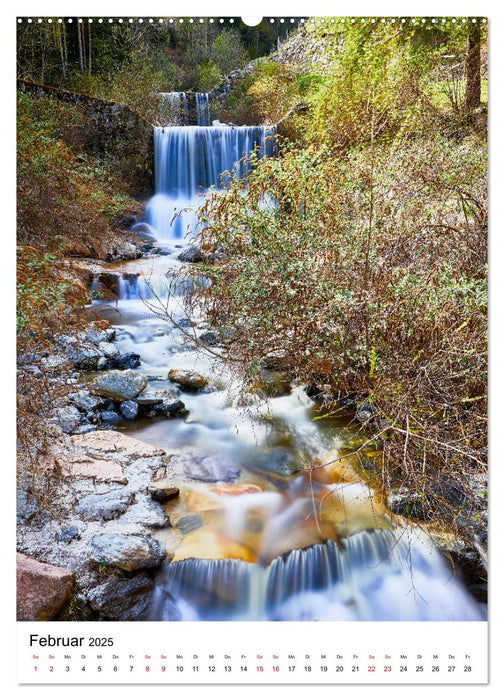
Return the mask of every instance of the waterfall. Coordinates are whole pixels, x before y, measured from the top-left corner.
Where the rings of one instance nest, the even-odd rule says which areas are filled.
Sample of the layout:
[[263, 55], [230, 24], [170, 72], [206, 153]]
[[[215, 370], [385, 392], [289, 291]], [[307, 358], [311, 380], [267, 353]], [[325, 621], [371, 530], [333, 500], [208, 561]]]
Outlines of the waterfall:
[[196, 117], [197, 125], [202, 126], [210, 126], [211, 124], [210, 110], [209, 97], [210, 93], [196, 93], [195, 97], [196, 101]]
[[323, 544], [294, 550], [276, 559], [266, 567], [237, 560], [209, 560], [191, 559], [165, 564], [157, 578], [155, 602], [151, 612], [152, 619], [271, 620], [338, 620], [375, 621], [409, 620], [414, 621], [443, 620], [485, 620], [485, 610], [472, 599], [449, 567], [420, 531], [373, 530], [359, 533], [343, 539], [339, 544], [331, 540]]
[[242, 178], [250, 168], [243, 158], [257, 148], [259, 157], [275, 155], [275, 146], [273, 138], [275, 131], [273, 127], [251, 126], [233, 127], [225, 125], [213, 126], [157, 127], [154, 134], [155, 144], [155, 169], [156, 193], [147, 206], [146, 213], [147, 222], [155, 229], [160, 240], [183, 238], [188, 231], [196, 232], [198, 221], [193, 209], [198, 206], [198, 195], [204, 193], [212, 186], [218, 186], [229, 179], [229, 175], [220, 175], [234, 171]]

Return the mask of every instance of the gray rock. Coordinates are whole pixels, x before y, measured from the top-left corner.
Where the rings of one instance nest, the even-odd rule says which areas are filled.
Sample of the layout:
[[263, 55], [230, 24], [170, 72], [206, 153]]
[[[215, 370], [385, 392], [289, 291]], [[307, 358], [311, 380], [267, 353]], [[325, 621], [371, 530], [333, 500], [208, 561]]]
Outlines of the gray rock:
[[186, 516], [182, 518], [176, 523], [176, 527], [185, 535], [192, 531], [200, 528], [203, 524], [202, 518], [198, 515], [193, 515], [191, 516]]
[[136, 403], [140, 406], [146, 406], [144, 407], [154, 406], [163, 403], [163, 395], [149, 394], [140, 393], [136, 398]]
[[108, 565], [127, 571], [133, 571], [145, 568], [158, 567], [166, 556], [166, 548], [164, 544], [148, 535], [136, 535], [102, 534], [94, 537], [91, 542], [92, 550], [92, 558], [95, 563]]
[[84, 423], [80, 425], [73, 431], [73, 434], [77, 435], [81, 435], [89, 433], [97, 430], [97, 426], [90, 423]]
[[65, 347], [64, 351], [68, 360], [76, 369], [88, 371], [92, 371], [98, 369], [98, 364], [103, 355], [101, 353], [94, 345], [77, 343], [75, 344], [71, 344]]
[[154, 582], [152, 578], [143, 572], [130, 578], [122, 578], [114, 577], [91, 590], [88, 596], [88, 602], [93, 609], [107, 619], [115, 621], [137, 621], [147, 619], [151, 604], [154, 587]]
[[240, 474], [240, 468], [236, 465], [217, 455], [211, 454], [201, 455], [189, 452], [184, 455], [175, 456], [171, 459], [183, 459], [184, 474], [191, 479], [207, 482], [216, 482], [220, 481], [227, 482], [233, 482]]
[[209, 382], [209, 380], [201, 375], [191, 370], [177, 369], [171, 369], [168, 374], [168, 379], [186, 389], [198, 390], [204, 388]]
[[82, 518], [89, 521], [98, 520], [111, 520], [123, 514], [134, 501], [134, 493], [128, 489], [120, 489], [101, 494], [91, 494], [82, 498], [74, 509], [80, 514]]
[[164, 503], [168, 501], [179, 497], [179, 489], [171, 484], [168, 479], [159, 479], [161, 480], [151, 481], [148, 486], [148, 492], [153, 499], [161, 503]]
[[117, 422], [121, 420], [121, 417], [117, 412], [113, 411], [103, 411], [99, 414], [102, 421], [102, 422], [111, 423]]
[[135, 420], [138, 414], [138, 404], [134, 401], [128, 400], [120, 403], [120, 411], [123, 417], [129, 420]]
[[360, 406], [358, 408], [355, 415], [356, 419], [360, 422], [365, 422], [369, 420], [375, 416], [378, 410], [370, 403], [366, 401]]
[[407, 488], [399, 488], [392, 491], [387, 498], [387, 503], [388, 507], [394, 514], [417, 520], [425, 520], [424, 502], [425, 500], [421, 494], [417, 492], [408, 490]]
[[123, 371], [115, 370], [106, 371], [92, 382], [92, 389], [95, 394], [112, 399], [115, 401], [121, 401], [134, 399], [147, 385], [147, 381], [144, 375], [129, 369]]
[[220, 340], [219, 336], [213, 331], [208, 331], [200, 335], [198, 340], [202, 343], [207, 346], [215, 346], [219, 344]]
[[140, 355], [133, 352], [129, 352], [110, 359], [111, 367], [115, 369], [134, 369], [140, 365]]
[[57, 371], [61, 370], [68, 365], [68, 360], [65, 356], [61, 355], [49, 355], [48, 357], [41, 360], [41, 366], [47, 371]]
[[169, 402], [165, 402], [155, 407], [156, 414], [172, 418], [172, 417], [181, 416], [187, 415], [189, 412], [186, 408], [184, 403], [179, 400]]
[[98, 397], [92, 395], [87, 391], [83, 390], [75, 393], [70, 394], [69, 397], [73, 404], [79, 409], [86, 412], [94, 411], [102, 405], [102, 400]]
[[81, 422], [82, 416], [78, 409], [72, 405], [56, 408], [54, 412], [55, 416], [51, 421], [59, 425], [64, 433], [69, 434], [73, 433], [77, 428]]
[[196, 245], [190, 246], [178, 255], [178, 259], [184, 262], [189, 262], [193, 263], [200, 262], [204, 259], [203, 258], [200, 247]]
[[79, 537], [79, 532], [77, 528], [73, 526], [66, 526], [61, 529], [60, 533], [56, 535], [55, 539], [59, 542], [69, 542]]
[[36, 500], [30, 497], [26, 490], [18, 490], [16, 500], [16, 516], [18, 522], [29, 521], [35, 516], [38, 511], [38, 506]]
[[92, 328], [90, 328], [83, 334], [83, 338], [97, 345], [102, 342], [107, 342], [108, 338], [107, 337], [107, 333], [105, 330], [101, 330]]
[[170, 526], [170, 519], [160, 503], [155, 502], [145, 494], [137, 494], [135, 503], [129, 508], [127, 513], [122, 518], [121, 522], [130, 523], [152, 529], [165, 528]]
[[120, 351], [118, 347], [112, 343], [105, 341], [100, 342], [98, 346], [99, 350], [108, 358], [114, 358], [120, 355]]

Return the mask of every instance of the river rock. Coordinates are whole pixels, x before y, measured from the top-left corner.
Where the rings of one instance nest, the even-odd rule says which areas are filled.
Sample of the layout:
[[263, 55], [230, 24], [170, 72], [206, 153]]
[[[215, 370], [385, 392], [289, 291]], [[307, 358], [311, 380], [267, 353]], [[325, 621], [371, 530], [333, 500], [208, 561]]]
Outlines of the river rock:
[[171, 369], [168, 374], [168, 379], [175, 383], [179, 384], [182, 388], [196, 390], [204, 388], [208, 384], [209, 380], [201, 375], [191, 370], [177, 369]]
[[110, 360], [110, 364], [113, 369], [133, 369], [137, 368], [140, 364], [140, 355], [133, 352], [129, 352], [115, 357]]
[[112, 423], [117, 422], [121, 420], [121, 416], [116, 412], [114, 411], [103, 411], [99, 414], [102, 421], [102, 422], [107, 423]]
[[53, 422], [60, 426], [63, 432], [67, 434], [73, 433], [79, 425], [82, 419], [82, 416], [77, 407], [70, 405], [55, 409], [55, 418], [50, 421]]
[[289, 377], [287, 373], [278, 371], [272, 371], [265, 369], [261, 369], [258, 376], [254, 382], [254, 388], [261, 394], [267, 397], [272, 397], [290, 395], [292, 390]]
[[69, 398], [74, 405], [80, 410], [87, 413], [87, 412], [94, 411], [102, 405], [103, 401], [98, 397], [92, 395], [86, 390], [81, 390], [83, 391], [76, 392], [69, 395]]
[[149, 483], [148, 488], [148, 492], [153, 499], [161, 503], [164, 503], [168, 501], [179, 497], [179, 489], [171, 484], [168, 479], [162, 479], [160, 480], [154, 480]]
[[202, 343], [207, 346], [215, 346], [219, 344], [220, 340], [219, 336], [213, 331], [207, 331], [200, 335], [198, 339], [200, 343]]
[[188, 450], [184, 454], [171, 456], [168, 468], [180, 471], [181, 466], [186, 477], [199, 481], [208, 482], [233, 482], [240, 474], [240, 469], [237, 465], [226, 459], [215, 454], [201, 454]]
[[392, 491], [387, 498], [387, 505], [391, 512], [397, 515], [418, 520], [424, 520], [426, 516], [424, 509], [424, 499], [422, 494], [405, 488], [399, 488]]
[[88, 521], [101, 520], [107, 521], [114, 519], [124, 513], [133, 502], [135, 497], [132, 491], [125, 489], [120, 489], [101, 494], [91, 494], [80, 499], [79, 503], [75, 507], [75, 509], [83, 519]]
[[120, 411], [123, 417], [129, 420], [135, 420], [138, 414], [138, 404], [134, 401], [128, 400], [120, 403]]
[[356, 419], [360, 422], [365, 422], [369, 420], [375, 416], [378, 410], [370, 403], [367, 401], [358, 407], [355, 415]]
[[102, 584], [92, 589], [88, 596], [88, 602], [93, 609], [108, 620], [117, 621], [135, 621], [147, 619], [151, 604], [154, 587], [154, 581], [148, 574], [142, 573], [129, 578], [113, 577]]
[[193, 263], [202, 262], [203, 258], [200, 247], [196, 245], [191, 245], [177, 256], [180, 261]]
[[186, 408], [184, 403], [180, 400], [173, 401], [164, 401], [159, 405], [156, 406], [155, 409], [156, 414], [172, 418], [178, 416], [180, 417], [188, 414], [189, 412]]
[[91, 541], [93, 562], [108, 565], [130, 572], [141, 569], [159, 566], [166, 556], [166, 548], [164, 544], [148, 535], [134, 535], [105, 534], [95, 536]]
[[16, 562], [17, 594], [17, 620], [26, 621], [40, 621], [53, 620], [57, 614], [70, 597], [74, 581], [74, 574], [69, 570], [40, 562], [18, 553]]
[[131, 369], [127, 369], [122, 371], [116, 370], [107, 371], [98, 377], [93, 381], [91, 386], [94, 393], [101, 396], [113, 399], [115, 401], [121, 401], [134, 399], [147, 385], [147, 380], [143, 375]]
[[102, 357], [102, 353], [94, 345], [78, 343], [80, 344], [70, 345], [65, 348], [65, 353], [70, 363], [77, 369], [87, 371], [92, 371], [97, 370], [99, 361]]
[[100, 342], [98, 346], [99, 350], [108, 358], [117, 358], [120, 354], [120, 350], [116, 345], [105, 340]]

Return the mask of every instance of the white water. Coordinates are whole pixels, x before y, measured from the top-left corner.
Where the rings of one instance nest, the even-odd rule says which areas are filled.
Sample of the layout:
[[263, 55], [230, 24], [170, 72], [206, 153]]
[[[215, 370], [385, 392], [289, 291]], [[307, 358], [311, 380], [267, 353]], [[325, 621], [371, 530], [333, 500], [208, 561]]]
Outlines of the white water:
[[462, 587], [440, 555], [418, 531], [399, 531], [378, 530], [356, 534], [343, 540], [340, 547], [332, 541], [302, 550], [295, 550], [264, 567], [235, 560], [211, 561], [192, 559], [165, 565], [157, 580], [157, 590], [152, 612], [152, 619], [273, 620], [396, 621], [454, 621], [483, 619], [484, 611]]
[[[180, 396], [190, 413], [186, 419], [145, 421], [128, 427], [131, 435], [168, 451], [193, 449], [227, 458], [242, 468], [242, 481], [259, 482], [263, 491], [230, 496], [209, 491], [208, 484], [193, 482], [191, 490], [214, 500], [217, 510], [215, 525], [206, 525], [206, 531], [239, 545], [251, 538], [250, 519], [261, 525], [252, 535], [257, 563], [228, 559], [189, 558], [164, 565], [158, 577], [151, 618], [171, 620], [225, 619], [270, 620], [484, 620], [485, 610], [472, 599], [446, 562], [418, 530], [390, 530], [392, 520], [380, 516], [373, 530], [355, 517], [356, 507], [365, 510], [373, 501], [373, 493], [363, 481], [334, 479], [329, 488], [289, 473], [339, 447], [341, 438], [335, 428], [326, 428], [313, 420], [313, 404], [301, 387], [295, 387], [291, 393], [263, 402], [252, 400], [246, 408], [239, 407], [240, 387], [223, 365], [192, 345], [182, 329], [171, 320], [186, 320], [182, 296], [189, 291], [188, 282], [173, 283], [180, 268], [176, 249], [171, 255], [127, 263], [116, 275], [117, 298], [102, 305], [102, 312], [117, 328], [117, 343], [121, 352], [135, 351], [141, 355], [140, 371], [159, 380], [151, 384], [151, 390], [174, 389], [166, 377], [171, 368], [194, 369], [216, 384], [215, 390], [197, 394], [181, 391]], [[148, 221], [160, 241], [175, 243], [198, 224], [193, 212], [172, 223], [173, 213], [197, 200], [198, 194], [219, 183], [221, 172], [234, 168], [243, 155], [259, 144], [262, 155], [272, 155], [274, 146], [266, 139], [272, 132], [262, 127], [231, 128], [221, 125], [160, 128], [156, 130], [156, 194], [147, 208]], [[334, 537], [322, 536], [316, 512], [327, 495], [337, 500], [346, 519], [347, 535], [336, 544]], [[279, 424], [291, 442], [286, 446], [271, 440]], [[187, 325], [187, 333], [202, 334], [195, 318]], [[162, 301], [155, 311], [150, 303]]]
[[244, 160], [256, 148], [260, 156], [272, 155], [274, 151], [273, 135], [275, 129], [264, 127], [233, 127], [225, 125], [210, 126], [157, 127], [154, 134], [155, 144], [155, 172], [156, 194], [149, 202], [145, 213], [146, 221], [154, 230], [161, 241], [182, 240], [186, 235], [197, 231], [198, 221], [194, 210], [202, 203], [199, 197], [213, 187], [218, 188], [228, 180], [232, 171], [241, 176], [245, 175], [249, 166]]

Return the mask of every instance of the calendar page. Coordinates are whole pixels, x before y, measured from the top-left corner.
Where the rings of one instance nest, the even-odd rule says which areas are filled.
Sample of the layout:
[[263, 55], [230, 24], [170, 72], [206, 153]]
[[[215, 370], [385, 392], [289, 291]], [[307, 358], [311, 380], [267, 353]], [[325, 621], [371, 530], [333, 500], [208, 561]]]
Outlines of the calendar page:
[[39, 15], [16, 16], [17, 186], [17, 353], [16, 632], [18, 684], [340, 685], [486, 684], [488, 680], [487, 543], [487, 214], [488, 21], [477, 15], [444, 16], [316, 14], [310, 5], [290, 13], [255, 16], [220, 15], [217, 4], [204, 15], [143, 14]]

